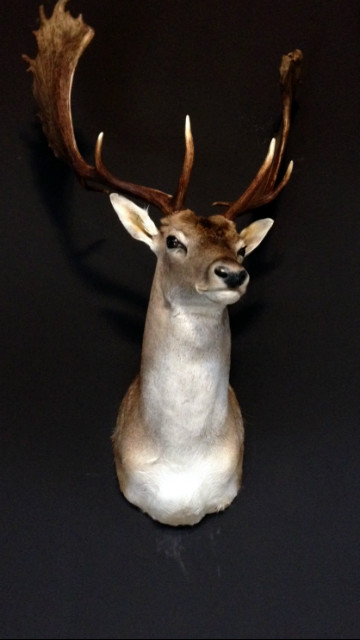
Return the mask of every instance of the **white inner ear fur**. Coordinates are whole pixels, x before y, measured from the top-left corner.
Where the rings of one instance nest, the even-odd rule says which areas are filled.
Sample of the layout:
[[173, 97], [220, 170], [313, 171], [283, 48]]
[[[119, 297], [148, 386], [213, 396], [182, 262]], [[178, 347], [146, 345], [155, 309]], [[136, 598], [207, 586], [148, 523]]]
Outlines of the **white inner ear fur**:
[[154, 239], [159, 233], [157, 228], [145, 209], [142, 209], [130, 200], [116, 193], [112, 193], [110, 196], [110, 200], [113, 207], [121, 222], [132, 237], [146, 243], [154, 251]]
[[239, 236], [242, 242], [242, 246], [246, 247], [245, 255], [247, 255], [253, 251], [262, 241], [274, 223], [274, 220], [270, 218], [266, 218], [254, 222], [240, 232]]

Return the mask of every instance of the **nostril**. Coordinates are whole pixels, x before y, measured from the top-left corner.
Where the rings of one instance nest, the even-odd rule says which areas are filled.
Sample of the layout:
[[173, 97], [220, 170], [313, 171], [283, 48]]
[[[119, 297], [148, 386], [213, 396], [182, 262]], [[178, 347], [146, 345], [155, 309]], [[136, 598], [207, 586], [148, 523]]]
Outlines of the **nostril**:
[[247, 277], [247, 273], [244, 268], [243, 270], [234, 272], [230, 272], [228, 276], [225, 280], [226, 283], [229, 288], [236, 288], [241, 286], [245, 281]]
[[229, 275], [229, 271], [226, 267], [222, 266], [215, 268], [215, 270], [214, 271], [217, 276], [223, 279], [226, 279]]
[[238, 278], [238, 286], [241, 286], [244, 282], [245, 281], [247, 276], [247, 272], [244, 270], [240, 272], [239, 271]]

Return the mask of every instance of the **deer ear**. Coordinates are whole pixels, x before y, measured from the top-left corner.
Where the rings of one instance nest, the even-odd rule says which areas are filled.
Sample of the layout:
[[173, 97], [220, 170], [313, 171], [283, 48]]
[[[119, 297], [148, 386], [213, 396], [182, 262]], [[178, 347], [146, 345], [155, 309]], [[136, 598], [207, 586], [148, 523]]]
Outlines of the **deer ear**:
[[110, 200], [121, 222], [133, 238], [145, 242], [154, 252], [154, 242], [155, 238], [158, 234], [158, 230], [154, 223], [146, 211], [128, 199], [116, 193], [112, 193], [110, 196]]
[[240, 232], [239, 236], [242, 241], [245, 248], [245, 256], [252, 252], [262, 241], [272, 226], [275, 221], [270, 218], [266, 218], [254, 222]]

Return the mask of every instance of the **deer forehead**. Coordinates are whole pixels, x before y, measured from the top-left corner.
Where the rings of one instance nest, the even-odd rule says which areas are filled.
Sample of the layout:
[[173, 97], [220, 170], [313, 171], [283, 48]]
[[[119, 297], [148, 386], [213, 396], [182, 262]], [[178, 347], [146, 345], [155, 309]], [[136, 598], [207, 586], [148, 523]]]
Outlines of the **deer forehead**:
[[185, 210], [174, 214], [161, 220], [161, 230], [164, 235], [180, 232], [187, 239], [196, 244], [200, 243], [204, 246], [208, 245], [219, 244], [229, 246], [236, 245], [240, 239], [234, 223], [220, 215], [213, 215], [208, 217], [198, 216], [191, 210]]

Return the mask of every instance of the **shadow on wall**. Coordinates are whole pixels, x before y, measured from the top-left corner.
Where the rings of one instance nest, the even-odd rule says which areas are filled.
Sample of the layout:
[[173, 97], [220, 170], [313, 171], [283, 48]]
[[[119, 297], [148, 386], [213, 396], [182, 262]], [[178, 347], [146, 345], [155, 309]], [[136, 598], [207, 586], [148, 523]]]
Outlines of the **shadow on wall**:
[[[60, 232], [60, 238], [71, 267], [82, 276], [86, 284], [95, 290], [105, 299], [104, 312], [113, 328], [121, 335], [136, 343], [141, 343], [148, 298], [132, 287], [121, 283], [115, 265], [119, 262], [118, 257], [123, 248], [120, 244], [114, 247], [113, 230], [108, 228], [105, 215], [100, 226], [90, 215], [82, 216], [78, 211], [74, 211], [74, 202], [73, 189], [79, 186], [73, 172], [66, 164], [55, 157], [48, 146], [40, 124], [33, 125], [31, 134], [22, 136], [29, 151], [30, 163], [36, 188], [52, 221]], [[79, 147], [84, 155], [92, 151], [86, 147], [79, 133], [76, 138], [80, 140]]]

